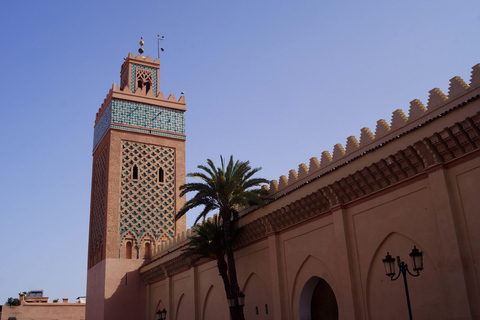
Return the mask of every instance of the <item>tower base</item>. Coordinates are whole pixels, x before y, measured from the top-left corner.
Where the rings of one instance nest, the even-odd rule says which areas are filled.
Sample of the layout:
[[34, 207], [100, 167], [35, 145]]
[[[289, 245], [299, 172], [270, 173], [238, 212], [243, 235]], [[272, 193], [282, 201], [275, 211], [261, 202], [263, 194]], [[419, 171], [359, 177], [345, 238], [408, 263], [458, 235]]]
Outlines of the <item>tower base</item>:
[[114, 259], [105, 259], [98, 263], [88, 271], [87, 278], [87, 291], [86, 320], [105, 320], [110, 319], [123, 320], [144, 320], [145, 310], [145, 285], [140, 275], [139, 270], [140, 266], [144, 263], [144, 260]]

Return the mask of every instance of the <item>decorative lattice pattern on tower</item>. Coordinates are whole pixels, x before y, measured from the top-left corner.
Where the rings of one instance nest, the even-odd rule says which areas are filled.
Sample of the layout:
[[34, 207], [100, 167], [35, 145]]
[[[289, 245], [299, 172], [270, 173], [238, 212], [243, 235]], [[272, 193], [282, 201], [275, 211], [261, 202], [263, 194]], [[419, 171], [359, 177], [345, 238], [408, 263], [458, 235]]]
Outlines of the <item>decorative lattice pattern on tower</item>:
[[130, 84], [132, 93], [135, 92], [136, 88], [136, 79], [137, 71], [140, 70], [145, 70], [150, 71], [153, 78], [152, 80], [152, 84], [153, 92], [154, 96], [157, 96], [158, 85], [157, 84], [157, 69], [150, 67], [140, 65], [136, 64], [131, 64], [131, 75]]
[[141, 69], [137, 68], [136, 71], [136, 82], [138, 85], [139, 81], [143, 84], [148, 82], [151, 85], [153, 82], [153, 72], [149, 70]]
[[149, 235], [157, 241], [162, 235], [175, 236], [175, 230], [174, 216], [175, 212], [175, 149], [160, 146], [127, 141], [123, 141], [122, 146], [121, 192], [120, 217], [120, 238], [127, 234], [135, 236], [138, 243]]
[[104, 243], [105, 217], [105, 210], [107, 166], [107, 148], [104, 148], [96, 160], [94, 166], [94, 171], [92, 191], [92, 204], [90, 226], [90, 250], [89, 265], [90, 267], [94, 265], [102, 259], [102, 255]]

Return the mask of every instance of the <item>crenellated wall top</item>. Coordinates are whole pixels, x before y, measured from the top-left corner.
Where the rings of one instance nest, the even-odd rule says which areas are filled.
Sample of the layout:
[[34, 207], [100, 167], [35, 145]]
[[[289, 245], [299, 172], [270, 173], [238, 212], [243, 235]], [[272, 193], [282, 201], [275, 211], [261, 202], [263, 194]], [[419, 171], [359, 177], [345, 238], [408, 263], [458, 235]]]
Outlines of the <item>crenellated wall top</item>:
[[374, 133], [367, 127], [361, 128], [359, 139], [354, 136], [347, 137], [345, 146], [339, 143], [334, 145], [332, 153], [325, 151], [321, 152], [320, 160], [316, 157], [311, 158], [308, 165], [304, 163], [300, 164], [297, 170], [291, 169], [287, 175], [280, 176], [278, 180], [272, 180], [269, 187], [264, 186], [274, 198], [278, 195], [287, 192], [296, 188], [309, 179], [313, 178], [313, 176], [320, 175], [343, 163], [348, 162], [366, 151], [381, 145], [385, 142], [415, 127], [420, 123], [433, 118], [452, 107], [455, 104], [475, 96], [480, 93], [480, 63], [472, 67], [471, 78], [469, 86], [461, 77], [456, 76], [451, 79], [448, 91], [448, 95], [444, 94], [439, 88], [435, 88], [429, 91], [429, 97], [426, 107], [419, 99], [411, 100], [407, 115], [400, 109], [394, 110], [390, 123], [383, 119], [378, 120]]
[[96, 115], [95, 122], [95, 127], [112, 99], [124, 100], [129, 101], [136, 102], [182, 111], [186, 111], [185, 96], [182, 95], [177, 99], [174, 94], [170, 94], [167, 99], [162, 92], [158, 91], [156, 98], [151, 91], [146, 93], [145, 90], [138, 89], [132, 94], [130, 87], [127, 85], [121, 90], [117, 83], [114, 83], [105, 98]]
[[[159, 83], [159, 59], [152, 60], [150, 56], [144, 57], [140, 55], [135, 56], [130, 52], [122, 65], [120, 74], [121, 78], [121, 83], [120, 87], [117, 83], [113, 84], [96, 115], [95, 122], [95, 127], [112, 99], [123, 100], [172, 109], [185, 112], [186, 110], [185, 96], [182, 95], [177, 99], [174, 94], [170, 94], [168, 98], [158, 89]], [[149, 82], [150, 86], [136, 86], [137, 76], [144, 81]], [[136, 75], [134, 71], [137, 69], [141, 71], [141, 68], [144, 68], [144, 75]], [[146, 79], [142, 77], [147, 77]]]

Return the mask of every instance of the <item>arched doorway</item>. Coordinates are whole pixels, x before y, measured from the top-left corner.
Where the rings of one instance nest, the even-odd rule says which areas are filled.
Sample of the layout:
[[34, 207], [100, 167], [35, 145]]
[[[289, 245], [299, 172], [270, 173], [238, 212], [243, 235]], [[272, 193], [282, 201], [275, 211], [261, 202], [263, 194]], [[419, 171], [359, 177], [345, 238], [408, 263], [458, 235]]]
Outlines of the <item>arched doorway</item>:
[[314, 276], [307, 281], [302, 290], [299, 303], [299, 310], [300, 320], [338, 320], [338, 307], [334, 292], [328, 283], [324, 279]]

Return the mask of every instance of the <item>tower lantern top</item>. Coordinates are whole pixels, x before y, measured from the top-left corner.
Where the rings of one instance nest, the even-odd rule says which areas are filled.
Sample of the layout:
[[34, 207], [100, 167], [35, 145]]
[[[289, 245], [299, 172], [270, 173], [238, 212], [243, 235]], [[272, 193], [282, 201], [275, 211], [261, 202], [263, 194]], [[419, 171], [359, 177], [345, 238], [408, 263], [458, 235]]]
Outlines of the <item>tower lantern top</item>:
[[[159, 89], [159, 76], [160, 62], [157, 57], [154, 61], [150, 56], [144, 57], [139, 53], [136, 57], [130, 52], [122, 65], [120, 75], [121, 73], [120, 89], [123, 90], [126, 86], [130, 89], [132, 93], [142, 92], [146, 95], [152, 95], [157, 97]], [[143, 41], [140, 41], [141, 46]], [[141, 47], [139, 51], [143, 50]]]

